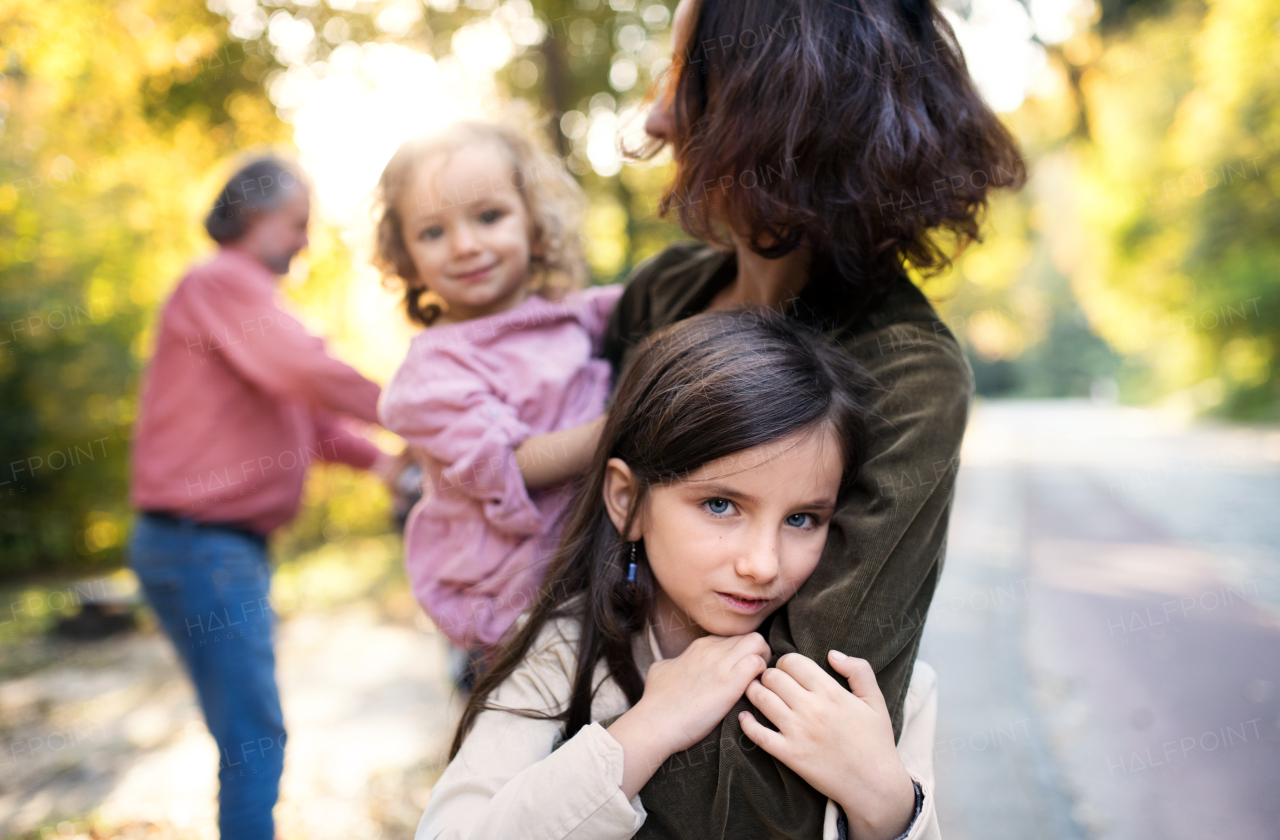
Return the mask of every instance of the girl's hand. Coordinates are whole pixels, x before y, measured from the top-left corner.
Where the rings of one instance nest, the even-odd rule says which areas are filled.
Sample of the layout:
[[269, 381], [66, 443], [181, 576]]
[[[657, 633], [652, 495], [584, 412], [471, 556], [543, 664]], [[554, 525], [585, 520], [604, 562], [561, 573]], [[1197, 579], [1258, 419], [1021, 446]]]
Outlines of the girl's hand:
[[747, 688], [747, 697], [778, 729], [777, 733], [763, 725], [748, 711], [738, 715], [743, 731], [751, 740], [800, 775], [817, 790], [839, 803], [847, 816], [852, 836], [860, 840], [887, 840], [898, 837], [910, 823], [914, 810], [914, 784], [898, 755], [889, 712], [868, 662], [832, 650], [828, 657], [836, 672], [848, 679], [852, 695], [814, 661], [798, 653], [787, 654]]
[[770, 650], [761, 633], [729, 637], [708, 636], [697, 639], [678, 657], [656, 662], [649, 669], [642, 698], [634, 707], [615, 721], [607, 730], [624, 748], [624, 777], [621, 787], [629, 799], [634, 797], [667, 758], [700, 742], [723, 720], [758, 675], [765, 671]]

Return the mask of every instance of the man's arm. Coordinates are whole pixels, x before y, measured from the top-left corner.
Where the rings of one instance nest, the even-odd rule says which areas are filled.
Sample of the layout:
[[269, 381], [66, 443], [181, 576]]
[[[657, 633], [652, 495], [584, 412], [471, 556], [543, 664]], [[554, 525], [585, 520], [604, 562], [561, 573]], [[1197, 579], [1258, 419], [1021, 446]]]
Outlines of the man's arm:
[[325, 462], [343, 463], [359, 469], [372, 470], [381, 458], [395, 460], [394, 456], [387, 455], [373, 443], [350, 429], [342, 417], [321, 411], [313, 411], [313, 420], [315, 427], [316, 446]]
[[222, 269], [203, 277], [187, 291], [187, 312], [199, 331], [187, 341], [215, 354], [236, 373], [267, 393], [304, 402], [313, 408], [351, 416], [370, 423], [377, 423], [376, 409], [380, 388], [348, 365], [327, 354], [323, 339], [309, 333], [297, 319], [279, 307], [269, 287], [257, 282], [245, 282]]
[[[972, 395], [972, 373], [955, 339], [929, 325], [900, 324], [871, 331], [844, 343], [851, 352], [885, 388], [874, 403], [878, 416], [870, 423], [871, 452], [851, 496], [836, 514], [834, 532], [816, 572], [772, 622], [768, 638], [774, 657], [796, 650], [828, 668], [826, 652], [833, 648], [871, 661], [892, 716], [896, 735], [900, 731], [903, 705], [924, 621], [940, 571], [960, 446]], [[688, 838], [809, 838], [821, 836], [825, 799], [790, 770], [743, 737], [735, 715], [749, 706], [744, 699], [710, 739], [669, 761], [641, 793], [651, 817], [637, 837]]]

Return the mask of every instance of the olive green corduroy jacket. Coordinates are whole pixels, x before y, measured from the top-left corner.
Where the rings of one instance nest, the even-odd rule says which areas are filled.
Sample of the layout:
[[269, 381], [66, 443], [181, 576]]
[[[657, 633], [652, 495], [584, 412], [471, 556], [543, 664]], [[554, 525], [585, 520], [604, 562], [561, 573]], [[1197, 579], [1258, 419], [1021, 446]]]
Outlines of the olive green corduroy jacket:
[[[840, 278], [816, 276], [787, 308], [787, 315], [834, 338], [884, 387], [875, 397], [869, 456], [852, 493], [835, 514], [831, 535], [817, 570], [791, 601], [762, 627], [775, 657], [796, 650], [827, 668], [827, 650], [835, 649], [870, 660], [892, 715], [896, 736], [901, 732], [903, 706], [926, 615], [941, 571], [960, 448], [973, 394], [973, 372], [959, 345], [923, 294], [904, 275], [870, 300], [852, 304], [840, 291]], [[753, 840], [757, 838], [820, 838], [826, 798], [742, 735], [736, 714], [750, 704], [743, 698], [717, 730], [697, 746], [668, 760], [641, 792], [649, 817], [637, 837], [670, 840]], [[702, 311], [737, 272], [734, 257], [699, 243], [676, 244], [635, 269], [613, 314], [604, 353], [619, 372], [633, 346], [653, 331]]]

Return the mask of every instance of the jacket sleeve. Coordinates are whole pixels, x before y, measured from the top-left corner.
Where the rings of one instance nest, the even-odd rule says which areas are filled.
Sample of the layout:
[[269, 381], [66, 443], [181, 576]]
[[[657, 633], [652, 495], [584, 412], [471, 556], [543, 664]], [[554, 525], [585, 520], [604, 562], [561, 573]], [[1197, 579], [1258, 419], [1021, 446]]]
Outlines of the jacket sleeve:
[[960, 346], [949, 333], [935, 331], [933, 324], [902, 323], [864, 333], [845, 346], [881, 385], [869, 427], [871, 448], [851, 494], [835, 514], [836, 527], [817, 570], [771, 628], [770, 645], [778, 656], [793, 649], [826, 663], [826, 652], [833, 647], [871, 662], [893, 719], [895, 735], [901, 734], [903, 705], [924, 623], [942, 565], [961, 446], [973, 393], [972, 372]]
[[[597, 722], [583, 728], [573, 738], [560, 743], [561, 722], [531, 718], [504, 711], [490, 710], [480, 713], [461, 748], [432, 790], [430, 802], [419, 824], [415, 840], [624, 840], [633, 836], [646, 817], [638, 796], [629, 801], [622, 792], [623, 752], [621, 745]], [[496, 690], [491, 703], [504, 708], [553, 712], [559, 711], [569, 696], [573, 649], [563, 642], [532, 655]]]
[[367, 422], [375, 422], [380, 387], [326, 352], [323, 340], [307, 332], [298, 320], [279, 306], [269, 285], [234, 276], [227, 268], [211, 268], [187, 291], [190, 317], [196, 334], [187, 337], [188, 346], [216, 354], [228, 367], [263, 391], [284, 398], [298, 400], [314, 408], [352, 416]]
[[449, 350], [417, 353], [412, 351], [386, 392], [381, 411], [383, 425], [417, 447], [442, 467], [437, 487], [429, 488], [439, 498], [468, 496], [480, 502], [486, 521], [500, 532], [516, 537], [540, 534], [544, 531], [543, 517], [529, 497], [514, 451], [532, 432], [512, 406], [505, 403], [482, 376], [459, 354]]
[[[904, 700], [928, 608], [941, 570], [959, 452], [972, 394], [972, 372], [958, 344], [948, 333], [935, 331], [933, 324], [900, 323], [863, 332], [844, 345], [884, 387], [874, 402], [876, 416], [870, 424], [871, 450], [853, 491], [835, 514], [832, 531], [818, 569], [771, 623], [767, 638], [775, 657], [795, 650], [826, 666], [826, 653], [834, 648], [868, 660], [875, 670], [898, 736], [902, 728]], [[716, 757], [706, 772], [657, 773], [642, 792], [651, 812], [641, 837], [821, 837], [825, 799], [780, 762], [742, 740], [735, 713], [747, 706], [744, 699], [711, 737], [693, 750]]]

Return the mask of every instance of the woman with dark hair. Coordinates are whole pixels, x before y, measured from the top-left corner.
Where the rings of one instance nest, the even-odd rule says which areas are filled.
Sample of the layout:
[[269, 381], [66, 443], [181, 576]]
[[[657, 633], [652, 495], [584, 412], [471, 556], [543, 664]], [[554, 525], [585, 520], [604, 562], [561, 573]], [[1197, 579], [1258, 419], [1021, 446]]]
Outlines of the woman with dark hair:
[[[673, 21], [674, 61], [645, 126], [657, 145], [670, 145], [677, 173], [662, 202], [701, 243], [674, 245], [636, 269], [613, 315], [605, 354], [619, 369], [645, 335], [702, 311], [764, 305], [831, 337], [883, 385], [871, 419], [866, 464], [836, 512], [822, 560], [801, 590], [761, 628], [775, 657], [796, 651], [821, 664], [833, 648], [866, 659], [875, 670], [897, 733], [923, 625], [941, 568], [959, 452], [973, 390], [972, 372], [957, 341], [909, 277], [939, 272], [961, 248], [979, 239], [979, 222], [991, 188], [1019, 188], [1027, 177], [1017, 144], [976, 91], [951, 28], [932, 0], [681, 0]], [[786, 765], [742, 738], [737, 713], [751, 706], [744, 699], [700, 744], [670, 760], [642, 789], [648, 818], [638, 836], [693, 840], [821, 836], [825, 798]]]

